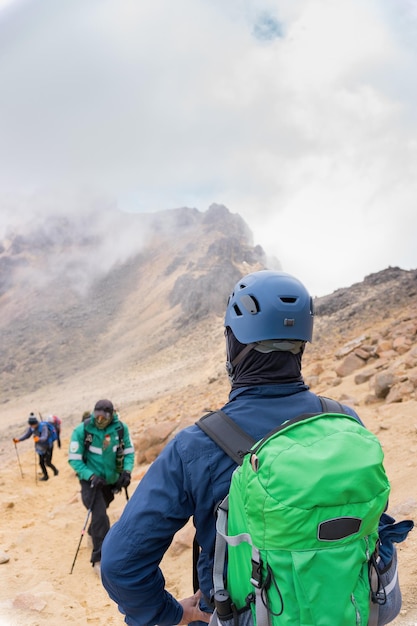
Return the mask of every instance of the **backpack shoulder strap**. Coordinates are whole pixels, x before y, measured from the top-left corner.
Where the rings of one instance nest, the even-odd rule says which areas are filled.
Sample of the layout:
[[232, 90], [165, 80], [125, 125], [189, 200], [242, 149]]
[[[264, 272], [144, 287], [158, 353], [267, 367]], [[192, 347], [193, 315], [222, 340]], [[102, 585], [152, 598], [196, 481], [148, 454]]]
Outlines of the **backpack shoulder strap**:
[[[195, 424], [206, 434], [238, 465], [242, 465], [244, 456], [256, 442], [225, 413], [219, 410], [205, 414]], [[197, 565], [200, 552], [200, 548], [195, 534], [193, 544], [193, 587], [195, 593], [199, 588]]]
[[86, 459], [88, 451], [92, 442], [93, 437], [92, 433], [89, 433], [86, 428], [86, 426], [90, 423], [91, 419], [92, 418], [88, 418], [83, 422], [84, 434], [84, 445], [83, 460], [85, 464], [86, 460]]
[[342, 405], [337, 401], [333, 399], [321, 396], [318, 396], [320, 400], [323, 412], [324, 413], [332, 413], [347, 414]]
[[117, 432], [119, 441], [119, 445], [122, 445], [123, 447], [124, 439], [124, 426], [123, 422], [119, 421], [119, 423], [117, 427]]
[[[242, 464], [244, 456], [253, 446], [257, 442], [243, 430], [225, 413], [219, 410], [206, 414], [199, 419], [196, 423], [213, 441], [222, 448], [224, 452], [234, 460], [238, 465]], [[319, 396], [323, 413], [330, 413], [347, 414], [340, 402], [330, 398]]]
[[251, 448], [255, 444], [255, 440], [251, 437], [234, 422], [227, 414], [222, 411], [215, 411], [202, 416], [196, 423], [216, 444], [220, 446], [227, 455], [235, 461], [238, 465], [242, 464], [244, 456]]
[[42, 431], [42, 429], [46, 426], [48, 433], [48, 440], [51, 432], [50, 429], [49, 423], [43, 420], [39, 422], [39, 430]]

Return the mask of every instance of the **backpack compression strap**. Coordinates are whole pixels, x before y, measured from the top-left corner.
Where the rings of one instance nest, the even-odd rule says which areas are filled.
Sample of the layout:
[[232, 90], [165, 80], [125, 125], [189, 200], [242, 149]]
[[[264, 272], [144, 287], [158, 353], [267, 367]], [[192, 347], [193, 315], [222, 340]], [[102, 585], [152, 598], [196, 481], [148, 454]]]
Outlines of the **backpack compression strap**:
[[256, 626], [271, 626], [270, 614], [268, 608], [264, 587], [261, 580], [261, 572], [262, 568], [260, 552], [253, 543], [250, 533], [242, 533], [233, 536], [228, 535], [227, 526], [228, 510], [229, 504], [227, 495], [218, 508], [218, 513], [216, 525], [216, 539], [213, 569], [213, 576], [214, 592], [224, 589], [224, 568], [227, 545], [236, 546], [244, 542], [251, 546], [252, 554], [252, 577], [251, 582], [254, 588], [256, 598], [255, 602], [256, 620]]

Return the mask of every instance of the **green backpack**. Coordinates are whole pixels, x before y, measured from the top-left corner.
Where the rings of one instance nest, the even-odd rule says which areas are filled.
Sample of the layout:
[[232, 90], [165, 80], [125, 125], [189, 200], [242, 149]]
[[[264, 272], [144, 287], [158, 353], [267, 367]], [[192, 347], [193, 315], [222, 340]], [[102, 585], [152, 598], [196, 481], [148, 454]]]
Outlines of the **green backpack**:
[[[378, 522], [387, 505], [390, 487], [383, 465], [383, 453], [379, 440], [353, 417], [346, 415], [338, 403], [339, 411], [304, 415], [288, 421], [255, 444], [222, 412], [208, 414], [199, 420], [198, 425], [238, 462], [244, 459], [232, 475], [229, 494], [218, 508], [216, 548], [214, 563], [214, 599], [218, 618], [222, 621], [234, 620], [234, 624], [254, 624], [258, 626], [345, 626], [376, 623], [378, 602], [378, 580], [371, 593], [371, 576], [375, 574], [375, 552], [378, 536]], [[334, 409], [336, 402], [321, 398], [323, 406]], [[227, 559], [227, 584], [224, 576]]]

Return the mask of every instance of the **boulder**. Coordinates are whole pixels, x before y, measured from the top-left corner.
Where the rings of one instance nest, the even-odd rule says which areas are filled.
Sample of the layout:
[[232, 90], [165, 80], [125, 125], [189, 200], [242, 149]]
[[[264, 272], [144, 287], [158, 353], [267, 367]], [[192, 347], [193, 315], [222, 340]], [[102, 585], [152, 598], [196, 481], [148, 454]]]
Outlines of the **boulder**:
[[356, 370], [364, 366], [365, 361], [354, 353], [349, 354], [335, 370], [338, 376], [342, 378], [351, 374]]
[[377, 374], [374, 379], [374, 386], [375, 396], [380, 399], [385, 399], [395, 382], [395, 378], [392, 372], [385, 371]]
[[3, 564], [9, 562], [10, 558], [5, 552], [1, 551], [0, 552], [0, 564]]
[[169, 438], [177, 426], [176, 422], [166, 421], [152, 425], [147, 428], [139, 435], [135, 439], [136, 462], [139, 464], [152, 462], [159, 454], [169, 439]]

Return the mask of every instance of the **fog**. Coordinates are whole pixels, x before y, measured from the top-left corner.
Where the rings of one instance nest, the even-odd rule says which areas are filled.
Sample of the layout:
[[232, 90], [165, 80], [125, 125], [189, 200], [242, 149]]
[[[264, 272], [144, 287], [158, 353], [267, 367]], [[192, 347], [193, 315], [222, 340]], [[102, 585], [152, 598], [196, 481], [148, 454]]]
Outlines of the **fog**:
[[417, 85], [415, 77], [417, 38], [417, 10], [408, 0], [336, 0], [330, 4], [317, 0], [240, 0], [222, 1], [114, 0], [10, 0], [0, 4], [0, 210], [0, 232], [45, 223], [45, 216], [81, 214], [87, 204], [103, 212], [103, 220], [85, 224], [86, 232], [111, 229], [118, 253], [107, 249], [103, 258], [115, 262], [139, 243], [123, 240], [123, 228], [108, 222], [109, 206], [119, 215], [189, 206], [204, 212], [215, 201], [244, 217], [259, 244], [280, 260], [284, 269], [299, 276], [314, 295], [323, 295], [391, 265], [409, 269], [417, 267], [416, 228]]

